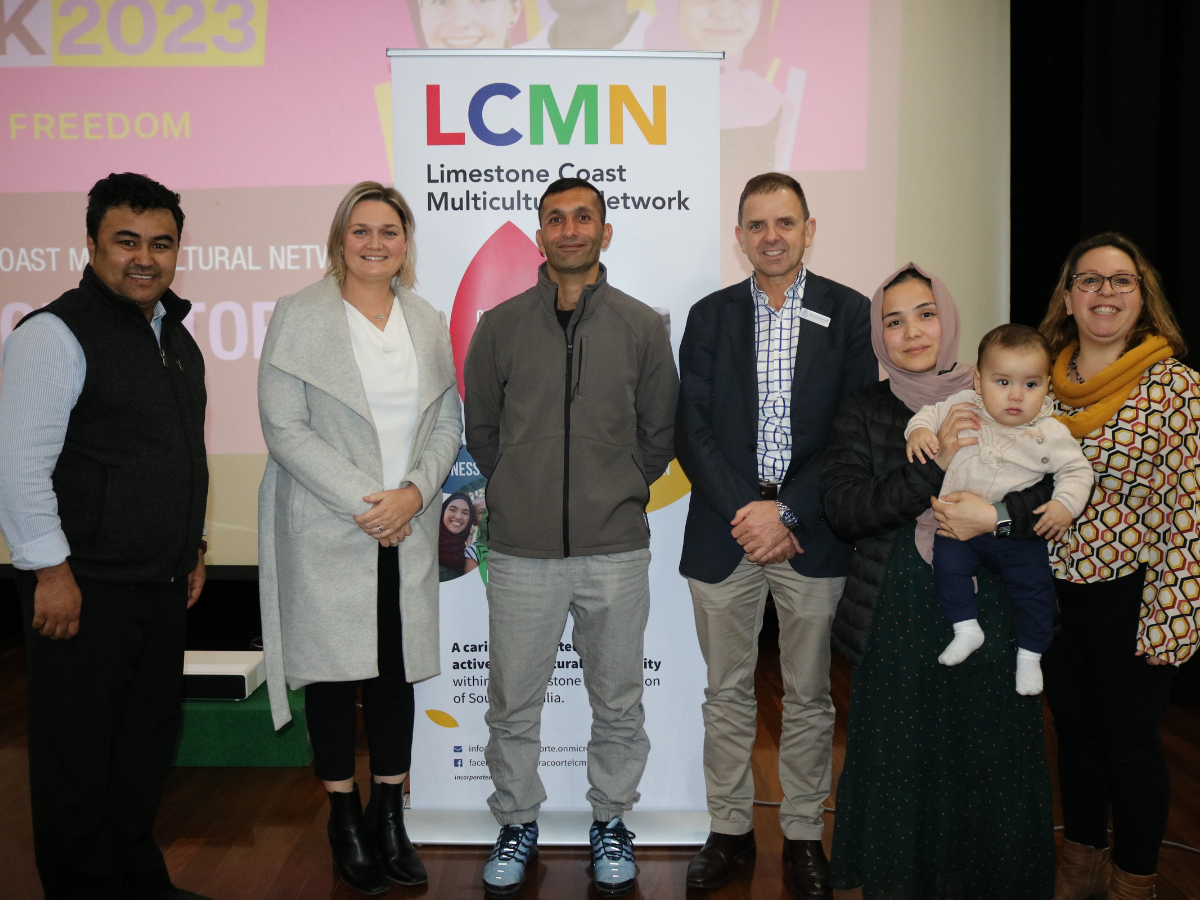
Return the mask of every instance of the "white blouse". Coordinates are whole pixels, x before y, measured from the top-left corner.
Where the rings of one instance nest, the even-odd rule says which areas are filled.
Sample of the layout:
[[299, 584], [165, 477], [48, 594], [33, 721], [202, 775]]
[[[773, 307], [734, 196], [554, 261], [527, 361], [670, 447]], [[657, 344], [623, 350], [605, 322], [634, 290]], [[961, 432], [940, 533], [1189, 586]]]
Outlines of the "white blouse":
[[384, 489], [396, 489], [405, 478], [408, 470], [410, 449], [418, 413], [419, 375], [415, 349], [397, 296], [383, 331], [344, 299], [352, 346], [378, 436], [382, 457]]

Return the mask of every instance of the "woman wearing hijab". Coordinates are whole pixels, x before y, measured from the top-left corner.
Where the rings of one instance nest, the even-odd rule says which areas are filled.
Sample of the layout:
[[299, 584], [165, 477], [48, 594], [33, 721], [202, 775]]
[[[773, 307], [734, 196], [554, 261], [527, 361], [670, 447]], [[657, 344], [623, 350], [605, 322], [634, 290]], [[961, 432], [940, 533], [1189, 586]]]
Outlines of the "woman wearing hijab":
[[[864, 899], [923, 900], [933, 897], [968, 897], [974, 900], [1049, 900], [1053, 892], [1054, 854], [1049, 773], [1046, 765], [1040, 699], [1014, 693], [1015, 627], [999, 578], [987, 571], [979, 572], [977, 604], [984, 632], [1008, 637], [989, 642], [957, 668], [940, 665], [936, 659], [953, 632], [941, 614], [933, 570], [918, 548], [936, 528], [930, 508], [953, 454], [977, 439], [958, 433], [980, 425], [970, 403], [957, 405], [939, 431], [940, 453], [925, 463], [906, 460], [904, 429], [914, 412], [970, 386], [973, 368], [958, 361], [959, 320], [956, 304], [941, 280], [911, 262], [884, 282], [872, 299], [872, 339], [876, 356], [890, 377], [849, 397], [839, 411], [825, 457], [821, 492], [826, 518], [834, 533], [854, 546], [848, 579], [833, 628], [833, 646], [854, 663], [845, 763], [838, 784], [831, 875], [834, 889], [862, 887]], [[1034, 538], [1032, 510], [1050, 498], [1046, 482], [1005, 498], [1015, 537]]]
[[478, 516], [469, 496], [462, 492], [454, 492], [443, 501], [439, 537], [439, 581], [453, 580], [477, 568], [479, 564], [476, 548], [470, 541], [473, 529], [479, 524]]

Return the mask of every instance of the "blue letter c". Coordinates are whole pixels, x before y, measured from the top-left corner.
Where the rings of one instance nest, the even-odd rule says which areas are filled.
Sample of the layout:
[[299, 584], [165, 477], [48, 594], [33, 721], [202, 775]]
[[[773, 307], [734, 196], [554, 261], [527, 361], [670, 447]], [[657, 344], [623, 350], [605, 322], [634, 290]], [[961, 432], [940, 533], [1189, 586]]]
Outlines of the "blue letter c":
[[470, 101], [468, 114], [469, 124], [474, 134], [483, 142], [496, 146], [507, 146], [519, 141], [523, 135], [515, 129], [511, 129], [504, 133], [498, 134], [488, 129], [483, 120], [483, 110], [487, 101], [493, 97], [499, 95], [512, 99], [519, 95], [520, 91], [516, 86], [505, 83], [494, 83], [483, 86], [475, 93]]

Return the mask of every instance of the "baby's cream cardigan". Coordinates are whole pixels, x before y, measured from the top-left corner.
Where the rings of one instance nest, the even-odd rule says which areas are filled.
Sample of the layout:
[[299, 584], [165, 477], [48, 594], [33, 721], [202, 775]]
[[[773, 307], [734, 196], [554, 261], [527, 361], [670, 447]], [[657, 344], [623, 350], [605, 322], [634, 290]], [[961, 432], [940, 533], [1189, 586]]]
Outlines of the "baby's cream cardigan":
[[1010, 492], [1023, 490], [1037, 483], [1048, 473], [1054, 473], [1054, 497], [1077, 519], [1090, 498], [1094, 480], [1093, 469], [1067, 427], [1052, 417], [1053, 403], [1048, 396], [1036, 417], [1025, 425], [1011, 426], [996, 422], [985, 409], [980, 395], [973, 390], [964, 390], [932, 406], [924, 407], [912, 417], [905, 430], [906, 440], [917, 427], [928, 428], [936, 434], [952, 405], [965, 402], [975, 404], [982, 430], [964, 429], [960, 434], [979, 437], [979, 443], [958, 449], [946, 472], [942, 488], [943, 495], [957, 491], [968, 491], [990, 502], [998, 502]]

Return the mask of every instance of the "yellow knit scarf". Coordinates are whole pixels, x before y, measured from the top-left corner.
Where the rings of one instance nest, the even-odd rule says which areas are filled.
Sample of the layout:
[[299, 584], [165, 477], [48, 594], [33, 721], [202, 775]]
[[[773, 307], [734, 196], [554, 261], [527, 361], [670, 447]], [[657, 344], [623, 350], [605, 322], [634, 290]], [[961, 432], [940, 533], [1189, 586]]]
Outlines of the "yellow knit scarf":
[[1053, 368], [1052, 380], [1055, 396], [1066, 406], [1079, 410], [1073, 414], [1056, 416], [1077, 439], [1091, 433], [1109, 421], [1132, 395], [1148, 369], [1158, 362], [1172, 356], [1171, 345], [1161, 336], [1150, 336], [1138, 346], [1129, 350], [1116, 361], [1088, 380], [1080, 384], [1072, 383], [1068, 374], [1069, 363], [1079, 344], [1074, 342], [1062, 350]]

